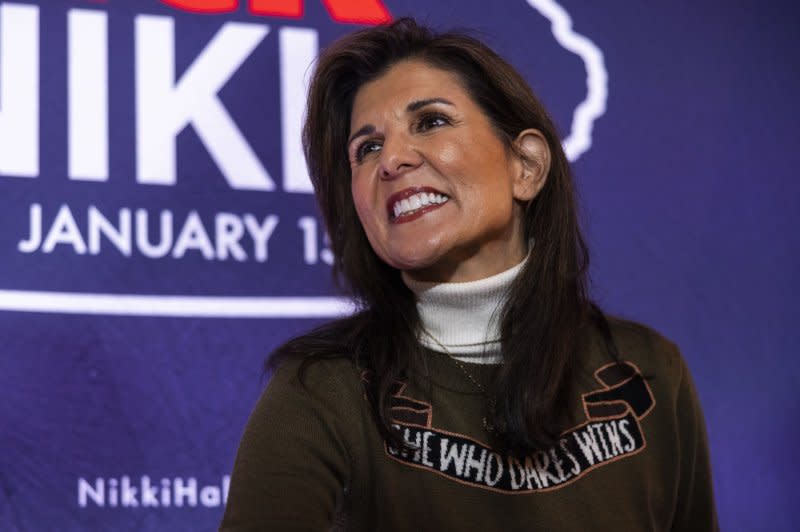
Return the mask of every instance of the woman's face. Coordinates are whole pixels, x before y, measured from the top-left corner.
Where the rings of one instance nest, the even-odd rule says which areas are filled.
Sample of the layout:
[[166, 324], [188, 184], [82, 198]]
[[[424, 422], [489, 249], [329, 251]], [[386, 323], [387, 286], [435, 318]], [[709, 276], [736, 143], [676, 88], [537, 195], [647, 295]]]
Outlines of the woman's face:
[[419, 281], [460, 282], [487, 277], [518, 264], [526, 253], [521, 222], [522, 210], [517, 200], [531, 199], [541, 185], [531, 193], [525, 163], [515, 151], [507, 148], [492, 127], [488, 118], [466, 92], [455, 75], [417, 60], [410, 60], [396, 64], [380, 77], [362, 86], [355, 96], [350, 124], [351, 136], [347, 146], [352, 175], [351, 188], [356, 210], [372, 247], [381, 259]]

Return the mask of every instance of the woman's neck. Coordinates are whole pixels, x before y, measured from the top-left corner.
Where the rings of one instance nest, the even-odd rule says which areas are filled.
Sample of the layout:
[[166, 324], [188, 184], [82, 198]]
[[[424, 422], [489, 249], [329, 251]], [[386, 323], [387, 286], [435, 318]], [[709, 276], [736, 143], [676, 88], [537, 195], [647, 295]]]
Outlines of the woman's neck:
[[502, 362], [500, 336], [500, 313], [511, 285], [523, 267], [525, 259], [514, 267], [487, 278], [474, 281], [457, 283], [438, 283], [415, 281], [403, 272], [403, 280], [416, 296], [422, 329], [419, 333], [419, 340], [422, 345], [432, 350], [448, 354], [463, 362], [493, 364]]

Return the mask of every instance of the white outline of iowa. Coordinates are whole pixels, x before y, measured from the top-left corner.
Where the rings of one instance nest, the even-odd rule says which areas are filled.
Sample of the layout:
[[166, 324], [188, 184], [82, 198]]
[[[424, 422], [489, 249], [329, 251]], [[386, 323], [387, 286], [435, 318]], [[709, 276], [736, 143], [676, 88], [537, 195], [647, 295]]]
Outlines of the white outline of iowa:
[[608, 90], [608, 76], [602, 52], [590, 39], [573, 31], [571, 18], [565, 9], [554, 0], [526, 0], [528, 4], [551, 22], [551, 30], [557, 42], [565, 49], [579, 56], [584, 63], [586, 71], [587, 96], [575, 109], [569, 135], [563, 142], [563, 147], [569, 160], [573, 162], [590, 149], [592, 141], [593, 122], [605, 113]]

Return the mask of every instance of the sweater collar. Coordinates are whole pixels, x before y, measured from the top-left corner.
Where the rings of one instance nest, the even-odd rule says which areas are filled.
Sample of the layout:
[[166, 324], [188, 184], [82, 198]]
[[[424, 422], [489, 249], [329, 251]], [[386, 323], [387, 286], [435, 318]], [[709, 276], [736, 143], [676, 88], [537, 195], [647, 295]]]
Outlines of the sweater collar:
[[403, 280], [416, 297], [422, 328], [418, 337], [421, 344], [431, 350], [449, 354], [462, 361], [489, 364], [501, 362], [500, 323], [500, 312], [511, 285], [525, 263], [524, 259], [518, 265], [490, 277], [474, 281], [457, 283], [440, 283], [416, 281], [403, 273]]

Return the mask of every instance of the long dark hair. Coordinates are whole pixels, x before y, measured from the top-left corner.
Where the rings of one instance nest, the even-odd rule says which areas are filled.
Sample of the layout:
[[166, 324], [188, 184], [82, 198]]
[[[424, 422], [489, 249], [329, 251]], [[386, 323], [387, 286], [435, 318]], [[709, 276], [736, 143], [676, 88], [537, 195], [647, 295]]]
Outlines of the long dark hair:
[[554, 124], [522, 76], [512, 66], [476, 38], [460, 32], [436, 33], [406, 17], [388, 25], [353, 32], [335, 42], [320, 54], [310, 89], [303, 141], [310, 174], [335, 255], [334, 272], [341, 287], [355, 299], [360, 311], [350, 317], [335, 321], [290, 342], [277, 351], [273, 363], [295, 355], [308, 361], [347, 355], [373, 375], [366, 388], [380, 432], [387, 438], [399, 444], [399, 437], [391, 427], [387, 404], [393, 383], [424, 365], [424, 352], [416, 338], [421, 324], [413, 295], [403, 282], [399, 271], [384, 263], [373, 251], [356, 214], [350, 190], [350, 168], [346, 150], [353, 99], [360, 86], [380, 76], [400, 60], [415, 59], [455, 74], [473, 100], [479, 105], [509, 150], [520, 131], [533, 127], [543, 133], [551, 152], [551, 165], [543, 190], [524, 208], [524, 235], [536, 243], [510, 291], [501, 315], [501, 339], [504, 362], [490, 392], [490, 421], [495, 428], [495, 445], [508, 452], [524, 453], [553, 443], [567, 416], [568, 397], [574, 380], [576, 343], [589, 315], [600, 313], [587, 297], [588, 251], [579, 227], [574, 186], [569, 167]]

